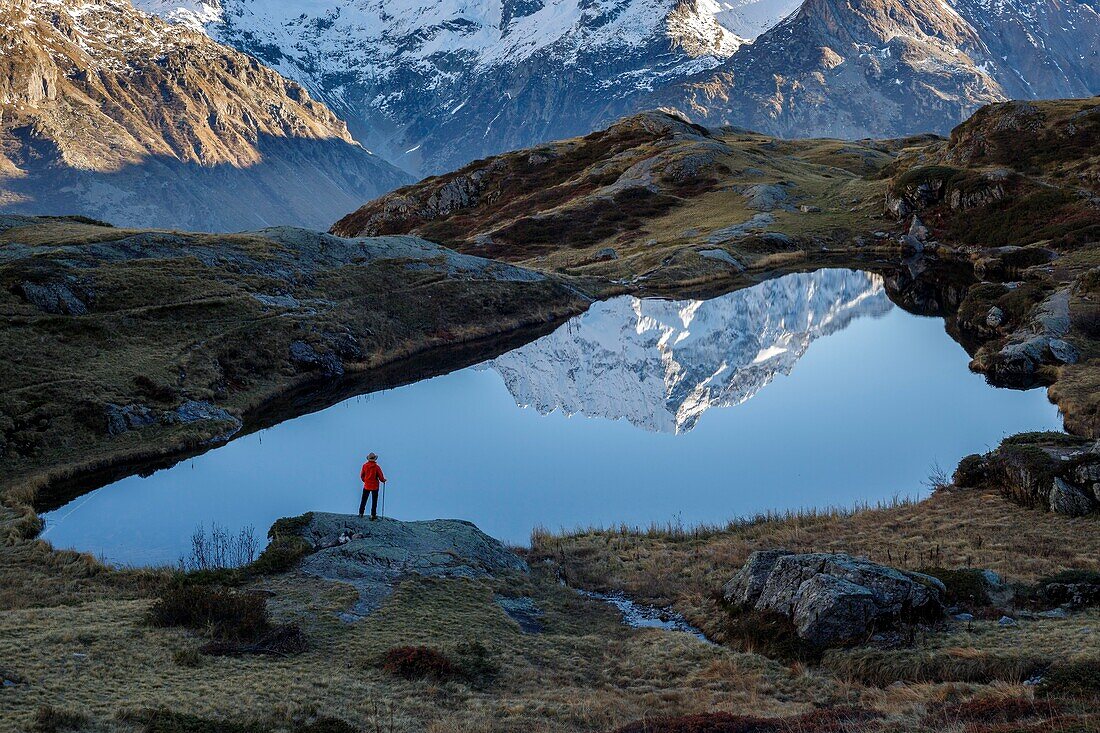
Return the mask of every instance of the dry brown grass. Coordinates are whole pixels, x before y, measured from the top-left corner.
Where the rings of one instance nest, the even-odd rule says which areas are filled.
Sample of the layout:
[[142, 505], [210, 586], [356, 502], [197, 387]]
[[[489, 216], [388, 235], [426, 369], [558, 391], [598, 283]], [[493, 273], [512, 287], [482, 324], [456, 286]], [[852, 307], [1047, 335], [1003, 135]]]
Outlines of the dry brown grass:
[[562, 536], [537, 531], [532, 538], [533, 559], [554, 561], [570, 584], [599, 591], [619, 590], [656, 605], [671, 605], [704, 623], [711, 610], [709, 597], [726, 582], [754, 550], [782, 547], [793, 551], [848, 552], [899, 567], [915, 569], [928, 566], [990, 568], [1013, 580], [1030, 581], [1066, 568], [1100, 569], [1100, 517], [1070, 519], [1046, 512], [1023, 509], [990, 492], [939, 491], [924, 501], [853, 512], [829, 512], [784, 516], [700, 531], [637, 531], [630, 528], [588, 531]]

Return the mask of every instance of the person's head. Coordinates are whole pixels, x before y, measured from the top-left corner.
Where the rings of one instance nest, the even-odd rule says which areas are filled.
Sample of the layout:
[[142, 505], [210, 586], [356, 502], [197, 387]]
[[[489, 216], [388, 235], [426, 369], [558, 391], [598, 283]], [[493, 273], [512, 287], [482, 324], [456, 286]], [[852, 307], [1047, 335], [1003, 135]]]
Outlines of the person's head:
[[373, 461], [377, 460], [378, 456], [376, 453], [371, 452], [367, 457], [369, 461]]

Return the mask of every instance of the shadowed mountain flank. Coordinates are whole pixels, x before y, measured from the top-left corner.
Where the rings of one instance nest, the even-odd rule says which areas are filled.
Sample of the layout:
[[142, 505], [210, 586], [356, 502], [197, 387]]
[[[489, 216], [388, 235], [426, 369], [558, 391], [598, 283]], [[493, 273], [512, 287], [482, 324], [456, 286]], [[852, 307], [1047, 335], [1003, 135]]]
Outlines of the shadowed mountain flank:
[[215, 232], [271, 224], [319, 225], [347, 207], [345, 201], [366, 191], [381, 193], [407, 180], [401, 173], [357, 144], [340, 120], [296, 83], [287, 81], [255, 59], [215, 43], [203, 35], [138, 12], [131, 5], [113, 0], [92, 4], [22, 0], [0, 11], [0, 39], [8, 50], [0, 59], [0, 208], [19, 213], [73, 213], [108, 219], [120, 225], [178, 227]]

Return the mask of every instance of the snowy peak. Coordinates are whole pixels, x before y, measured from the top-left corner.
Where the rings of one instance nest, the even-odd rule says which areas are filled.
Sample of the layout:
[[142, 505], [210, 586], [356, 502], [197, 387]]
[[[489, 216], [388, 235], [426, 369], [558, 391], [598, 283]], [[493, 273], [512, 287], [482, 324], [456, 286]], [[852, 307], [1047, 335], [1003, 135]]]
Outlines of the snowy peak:
[[648, 106], [633, 101], [655, 89], [714, 67], [736, 52], [744, 41], [720, 22], [725, 5], [712, 0], [320, 0], [136, 0], [141, 7], [178, 23], [202, 28], [213, 38], [251, 54], [302, 85], [346, 119], [356, 139], [385, 158], [415, 173], [444, 172], [477, 158], [540, 142], [585, 133], [622, 115]]
[[485, 364], [499, 373], [519, 405], [533, 407], [544, 415], [560, 409], [564, 414], [625, 420], [645, 430], [679, 433], [690, 431], [708, 409], [745, 403], [778, 375], [789, 373], [814, 340], [843, 329], [856, 317], [882, 315], [891, 308], [879, 276], [847, 270], [823, 270], [812, 273], [789, 275], [707, 301], [674, 301], [620, 297], [595, 304], [588, 312], [567, 322], [554, 333]]
[[721, 25], [736, 36], [749, 40], [753, 40], [794, 12], [800, 7], [802, 0], [706, 0], [709, 11]]
[[925, 132], [946, 133], [983, 105], [1011, 98], [1086, 97], [1100, 89], [1100, 16], [1091, 4], [1070, 0], [806, 0], [797, 11], [715, 68], [657, 93], [657, 104], [678, 110], [695, 121], [710, 125], [729, 124], [787, 137], [823, 136], [849, 138], [896, 136]]

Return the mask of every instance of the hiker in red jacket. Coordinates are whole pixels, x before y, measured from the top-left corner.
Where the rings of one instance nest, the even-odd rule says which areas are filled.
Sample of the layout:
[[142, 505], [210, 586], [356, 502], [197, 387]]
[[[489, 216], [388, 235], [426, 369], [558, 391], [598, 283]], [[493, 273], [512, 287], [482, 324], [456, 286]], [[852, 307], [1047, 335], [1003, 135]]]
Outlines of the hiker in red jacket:
[[375, 520], [377, 516], [379, 485], [386, 483], [386, 479], [377, 461], [378, 455], [372, 452], [368, 456], [367, 462], [362, 466], [360, 475], [363, 482], [363, 492], [359, 510], [359, 516], [363, 517], [369, 494], [371, 501], [371, 521]]

